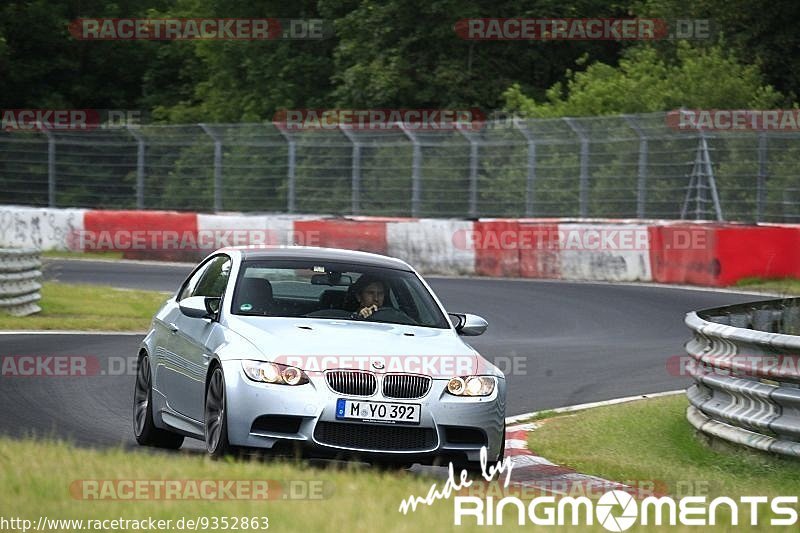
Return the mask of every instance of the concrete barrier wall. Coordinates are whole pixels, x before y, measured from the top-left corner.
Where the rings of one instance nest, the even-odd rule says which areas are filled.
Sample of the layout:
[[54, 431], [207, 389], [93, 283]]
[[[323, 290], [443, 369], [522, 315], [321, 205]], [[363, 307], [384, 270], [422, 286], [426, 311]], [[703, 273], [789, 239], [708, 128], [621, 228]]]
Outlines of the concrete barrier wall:
[[651, 281], [650, 248], [648, 229], [646, 225], [624, 224], [559, 224], [559, 233], [563, 243], [560, 248], [561, 279], [574, 280], [640, 281]]
[[386, 254], [395, 257], [401, 258], [422, 272], [452, 275], [466, 275], [475, 274], [475, 251], [458, 245], [458, 236], [472, 230], [473, 223], [469, 221], [455, 220], [420, 219], [411, 221], [395, 221], [387, 223], [386, 234], [387, 249]]
[[35, 208], [0, 206], [0, 247], [32, 247], [44, 250], [122, 250], [127, 258], [195, 261], [222, 246], [248, 244], [327, 246], [359, 250], [399, 257], [426, 273], [550, 279], [616, 281], [649, 281], [723, 287], [745, 277], [800, 277], [800, 225], [756, 225], [623, 220], [509, 219], [483, 219], [475, 220], [350, 217], [346, 218], [306, 215], [201, 214], [163, 211], [117, 211]]
[[59, 209], [6, 206], [0, 206], [0, 247], [17, 248], [34, 248], [42, 250], [68, 250], [70, 246], [70, 240], [76, 233], [84, 229], [84, 214], [87, 210], [79, 209]]

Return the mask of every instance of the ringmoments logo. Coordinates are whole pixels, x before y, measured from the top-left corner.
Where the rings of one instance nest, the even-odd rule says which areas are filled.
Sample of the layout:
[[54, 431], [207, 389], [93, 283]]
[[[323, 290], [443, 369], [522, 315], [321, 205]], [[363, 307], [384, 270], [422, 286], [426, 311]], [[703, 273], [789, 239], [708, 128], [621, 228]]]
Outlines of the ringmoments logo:
[[[591, 526], [597, 524], [609, 531], [616, 532], [626, 531], [635, 525], [703, 526], [747, 524], [751, 526], [767, 525], [772, 526], [795, 526], [798, 521], [798, 496], [782, 496], [771, 498], [763, 496], [743, 496], [737, 499], [724, 496], [709, 499], [705, 496], [689, 496], [678, 499], [666, 496], [649, 496], [639, 501], [625, 491], [613, 490], [603, 494], [596, 502], [587, 497], [570, 497], [540, 496], [526, 502], [515, 496], [504, 497], [496, 501], [490, 497], [483, 499], [471, 496], [455, 496], [454, 501], [454, 525], [503, 525], [505, 521], [516, 521], [517, 525], [554, 526]], [[767, 512], [772, 513], [770, 517], [762, 518]]]
[[[622, 491], [615, 490], [606, 493], [599, 499], [596, 507], [596, 511], [598, 522], [606, 529], [610, 531], [618, 532], [627, 530], [635, 524], [638, 514], [635, 499], [629, 494]], [[621, 514], [615, 515], [615, 509], [622, 509]]]

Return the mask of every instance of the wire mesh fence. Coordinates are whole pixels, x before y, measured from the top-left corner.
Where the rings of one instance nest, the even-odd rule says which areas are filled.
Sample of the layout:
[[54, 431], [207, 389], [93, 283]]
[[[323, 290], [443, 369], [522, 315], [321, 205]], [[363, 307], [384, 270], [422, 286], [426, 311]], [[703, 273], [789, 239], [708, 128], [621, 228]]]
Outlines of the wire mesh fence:
[[479, 129], [424, 130], [401, 125], [383, 129], [354, 129], [346, 127], [291, 132], [271, 124], [211, 124], [134, 126], [83, 131], [0, 132], [0, 203], [37, 206], [210, 211], [273, 212], [435, 217], [579, 217], [720, 219], [742, 221], [800, 222], [800, 134], [771, 131], [707, 132], [670, 129], [664, 113], [625, 116], [488, 121]]

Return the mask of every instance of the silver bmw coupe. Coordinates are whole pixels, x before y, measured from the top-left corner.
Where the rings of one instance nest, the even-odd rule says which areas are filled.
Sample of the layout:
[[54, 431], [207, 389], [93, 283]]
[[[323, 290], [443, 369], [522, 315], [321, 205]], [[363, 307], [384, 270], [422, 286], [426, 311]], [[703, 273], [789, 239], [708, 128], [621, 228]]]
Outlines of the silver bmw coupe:
[[506, 381], [502, 373], [460, 338], [482, 334], [488, 325], [482, 318], [469, 314], [447, 313], [426, 282], [405, 261], [379, 255], [338, 249], [290, 247], [222, 248], [202, 261], [157, 313], [139, 351], [133, 410], [134, 435], [140, 445], [178, 449], [186, 436], [203, 440], [209, 454], [216, 458], [241, 448], [262, 448], [317, 457], [357, 457], [371, 462], [478, 465], [483, 446], [489, 462], [503, 459]]

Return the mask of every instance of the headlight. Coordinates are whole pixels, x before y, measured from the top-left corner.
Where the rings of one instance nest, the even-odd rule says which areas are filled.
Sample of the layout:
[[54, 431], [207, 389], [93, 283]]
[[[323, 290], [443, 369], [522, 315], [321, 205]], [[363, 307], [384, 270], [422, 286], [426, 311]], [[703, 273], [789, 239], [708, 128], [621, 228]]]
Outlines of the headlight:
[[447, 385], [447, 392], [456, 396], [487, 396], [492, 394], [496, 385], [496, 379], [491, 376], [458, 376], [450, 379]]
[[242, 360], [242, 367], [248, 378], [254, 381], [276, 384], [289, 385], [301, 385], [309, 382], [308, 378], [304, 372], [298, 368], [277, 363], [248, 360]]

